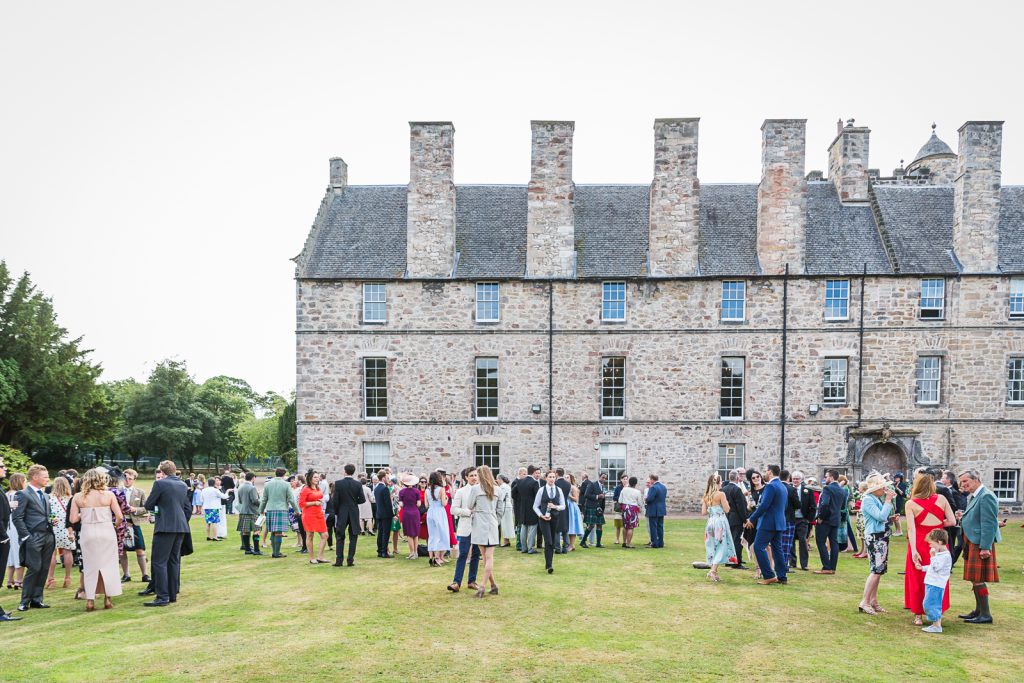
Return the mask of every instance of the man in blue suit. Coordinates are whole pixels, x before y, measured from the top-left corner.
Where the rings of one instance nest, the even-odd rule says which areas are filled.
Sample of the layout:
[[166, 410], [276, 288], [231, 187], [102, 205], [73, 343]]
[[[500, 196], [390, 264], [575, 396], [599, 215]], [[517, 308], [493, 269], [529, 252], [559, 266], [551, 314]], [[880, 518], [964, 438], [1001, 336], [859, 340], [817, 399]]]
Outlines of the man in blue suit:
[[660, 483], [658, 475], [650, 474], [647, 483], [647, 488], [645, 502], [650, 539], [649, 548], [664, 548], [664, 518], [666, 514], [666, 502], [667, 490], [664, 484]]
[[[788, 504], [788, 490], [778, 477], [781, 471], [779, 465], [769, 465], [764, 474], [767, 484], [762, 493], [757, 507], [747, 520], [745, 527], [757, 529], [754, 541], [754, 552], [762, 577], [757, 583], [764, 585], [779, 583], [787, 584], [787, 568], [783, 553], [782, 536], [787, 528], [785, 511]], [[774, 572], [765, 549], [770, 543], [774, 562]]]
[[[837, 470], [830, 469], [825, 472], [824, 478], [825, 484], [816, 509], [817, 528], [815, 532], [816, 541], [822, 565], [822, 569], [815, 571], [814, 574], [835, 574], [840, 550], [838, 542], [838, 529], [841, 523], [841, 513], [846, 505], [846, 492], [838, 485], [837, 480], [839, 475]], [[826, 550], [826, 540], [829, 546]]]

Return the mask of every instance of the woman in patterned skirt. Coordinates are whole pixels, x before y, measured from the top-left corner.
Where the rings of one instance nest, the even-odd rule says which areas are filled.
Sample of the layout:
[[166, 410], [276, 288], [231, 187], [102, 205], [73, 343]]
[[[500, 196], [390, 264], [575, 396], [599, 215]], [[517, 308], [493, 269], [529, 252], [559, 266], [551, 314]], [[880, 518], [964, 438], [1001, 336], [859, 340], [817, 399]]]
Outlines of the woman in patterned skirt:
[[639, 520], [643, 511], [644, 502], [642, 494], [636, 487], [638, 480], [634, 475], [628, 478], [628, 485], [619, 493], [619, 501], [623, 523], [623, 541], [622, 548], [627, 549], [635, 548], [631, 543], [635, 529], [639, 524]]

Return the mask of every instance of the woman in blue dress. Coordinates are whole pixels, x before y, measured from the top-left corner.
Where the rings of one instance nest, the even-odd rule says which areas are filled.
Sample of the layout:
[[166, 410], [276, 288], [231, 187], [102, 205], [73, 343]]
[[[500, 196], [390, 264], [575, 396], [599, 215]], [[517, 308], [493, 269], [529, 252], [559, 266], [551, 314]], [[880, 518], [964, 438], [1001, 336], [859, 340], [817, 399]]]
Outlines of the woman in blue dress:
[[429, 565], [434, 566], [445, 564], [444, 554], [451, 550], [448, 517], [445, 507], [448, 501], [445, 489], [443, 477], [439, 472], [435, 471], [430, 474], [428, 485], [425, 495], [425, 503], [427, 507], [426, 520], [428, 531], [427, 544], [430, 558]]
[[722, 480], [720, 475], [716, 473], [709, 477], [705, 493], [702, 499], [702, 513], [708, 515], [705, 533], [706, 561], [711, 566], [707, 577], [709, 581], [718, 582], [720, 578], [718, 571], [718, 565], [736, 563], [736, 553], [733, 542], [727, 515], [730, 508], [725, 495], [721, 490]]
[[569, 551], [574, 551], [577, 537], [582, 536], [584, 531], [581, 512], [579, 505], [579, 487], [577, 486], [575, 476], [570, 473], [567, 475], [571, 485], [571, 489], [569, 499], [567, 502], [568, 524]]

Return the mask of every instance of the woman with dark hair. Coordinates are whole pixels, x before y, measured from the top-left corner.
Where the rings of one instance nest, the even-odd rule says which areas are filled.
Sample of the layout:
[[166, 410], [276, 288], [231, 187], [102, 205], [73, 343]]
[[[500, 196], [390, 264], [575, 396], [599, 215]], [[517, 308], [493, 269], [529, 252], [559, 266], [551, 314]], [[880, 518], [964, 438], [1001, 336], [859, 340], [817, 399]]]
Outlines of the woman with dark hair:
[[905, 514], [905, 508], [907, 497], [908, 487], [903, 472], [898, 472], [894, 474], [892, 479], [896, 494], [894, 502], [895, 507], [894, 526], [894, 531], [893, 536], [903, 536], [901, 525], [901, 516]]
[[211, 477], [207, 481], [206, 485], [202, 490], [201, 498], [202, 502], [202, 507], [207, 530], [207, 541], [219, 541], [217, 530], [221, 517], [221, 501], [227, 499], [227, 494], [223, 493], [215, 484], [215, 478]]
[[427, 475], [421, 475], [419, 478], [417, 488], [420, 498], [419, 509], [421, 522], [420, 526], [419, 539], [425, 543], [429, 542], [429, 527], [426, 520], [427, 509], [426, 496], [427, 495], [428, 479]]
[[[310, 549], [310, 564], [328, 564], [323, 555], [327, 541], [327, 530], [326, 521], [322, 505], [323, 493], [319, 486], [320, 479], [319, 474], [310, 469], [305, 476], [305, 483], [298, 497], [298, 505], [301, 512], [302, 524], [307, 534], [307, 544]], [[319, 535], [320, 541], [316, 559], [312, 558], [315, 548], [315, 534]]]
[[500, 542], [499, 520], [504, 513], [504, 504], [497, 492], [497, 486], [492, 472], [488, 466], [481, 466], [478, 470], [478, 484], [472, 487], [469, 494], [472, 523], [471, 542], [479, 548], [484, 564], [483, 577], [474, 596], [482, 599], [485, 595], [485, 587], [490, 584], [489, 594], [497, 595], [499, 591], [494, 579], [493, 566], [494, 549]]
[[426, 497], [427, 515], [426, 524], [429, 528], [428, 540], [429, 566], [440, 566], [445, 564], [444, 554], [452, 549], [449, 540], [448, 517], [446, 507], [448, 501], [443, 477], [438, 471], [430, 472]]
[[[761, 473], [753, 468], [748, 468], [745, 473], [745, 479], [747, 483], [748, 499], [748, 515], [754, 511], [759, 503], [761, 495], [765, 486]], [[753, 561], [754, 559], [752, 551], [756, 530], [744, 528], [742, 538], [747, 546], [748, 552], [748, 559]], [[758, 567], [757, 578], [760, 578], [759, 566], [755, 561], [755, 567]]]

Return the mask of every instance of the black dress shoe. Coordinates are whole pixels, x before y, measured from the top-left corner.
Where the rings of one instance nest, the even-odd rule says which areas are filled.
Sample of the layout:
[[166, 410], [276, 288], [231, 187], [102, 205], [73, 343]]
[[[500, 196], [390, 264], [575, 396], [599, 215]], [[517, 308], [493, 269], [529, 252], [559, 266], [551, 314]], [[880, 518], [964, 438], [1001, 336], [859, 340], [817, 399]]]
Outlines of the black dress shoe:
[[151, 580], [151, 576], [145, 574], [141, 577], [141, 581], [148, 584]]
[[348, 560], [347, 562], [347, 566], [351, 567], [354, 566], [354, 560]]
[[254, 554], [252, 550], [250, 549], [245, 549], [244, 552], [245, 555], [250, 555]]
[[17, 611], [22, 612], [27, 612], [29, 608], [27, 604], [19, 604], [18, 608], [17, 606]]
[[978, 614], [976, 610], [973, 610], [967, 614], [959, 615], [958, 614], [958, 618], [964, 620], [977, 618]]
[[43, 609], [50, 608], [50, 605], [44, 603], [40, 601], [32, 601], [29, 603], [29, 607], [35, 609]]
[[128, 582], [132, 581], [130, 575], [126, 574], [120, 578], [122, 583]]
[[548, 574], [553, 574], [554, 570], [552, 567], [548, 567], [546, 570]]
[[21, 617], [16, 617], [7, 612], [0, 614], [0, 622], [5, 622], [16, 621], [21, 620]]
[[254, 550], [250, 553], [253, 555], [258, 556], [262, 556], [265, 554], [258, 550]]
[[336, 567], [340, 567], [344, 566], [344, 563], [338, 561], [334, 563], [330, 566]]
[[977, 616], [973, 618], [964, 619], [964, 623], [977, 624], [992, 624], [993, 620], [991, 616]]
[[156, 601], [142, 603], [144, 607], [164, 607], [170, 604], [170, 600], [155, 600]]
[[155, 589], [151, 588], [146, 588], [145, 590], [137, 592], [139, 596], [143, 596], [155, 595]]

